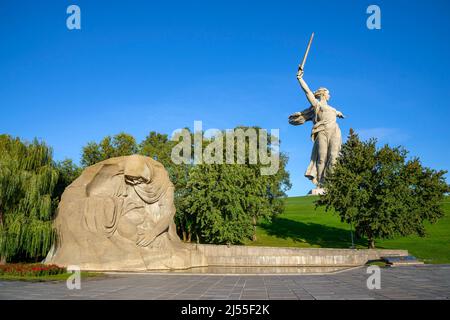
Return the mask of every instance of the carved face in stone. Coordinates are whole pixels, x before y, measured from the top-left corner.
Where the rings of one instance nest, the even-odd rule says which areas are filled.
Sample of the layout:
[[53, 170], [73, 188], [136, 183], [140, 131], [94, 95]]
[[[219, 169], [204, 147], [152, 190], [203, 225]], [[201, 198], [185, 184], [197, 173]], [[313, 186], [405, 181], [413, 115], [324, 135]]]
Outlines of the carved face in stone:
[[152, 173], [150, 167], [146, 165], [146, 164], [142, 159], [137, 156], [130, 156], [128, 161], [126, 162], [124, 170], [124, 178], [126, 183], [132, 185], [136, 185], [150, 182], [152, 178]]
[[146, 183], [148, 183], [149, 182], [145, 179], [139, 176], [132, 176], [126, 175], [125, 177], [125, 181], [127, 184], [134, 185]]

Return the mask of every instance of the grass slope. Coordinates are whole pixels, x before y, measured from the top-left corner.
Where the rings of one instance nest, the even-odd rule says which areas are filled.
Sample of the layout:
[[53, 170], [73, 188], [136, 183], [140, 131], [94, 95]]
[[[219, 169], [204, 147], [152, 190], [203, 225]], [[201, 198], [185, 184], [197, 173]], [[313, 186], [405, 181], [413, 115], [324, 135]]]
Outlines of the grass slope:
[[[318, 197], [308, 196], [304, 197], [293, 197], [287, 199], [285, 211], [270, 223], [261, 223], [257, 229], [257, 242], [247, 241], [247, 245], [309, 248], [314, 247], [343, 248], [349, 248], [351, 244], [350, 226], [340, 221], [339, 217], [331, 212], [325, 212], [323, 208], [315, 208], [314, 202]], [[450, 263], [450, 197], [446, 197], [443, 206], [446, 215], [434, 225], [426, 223], [427, 236], [422, 238], [417, 236], [400, 237], [395, 239], [377, 240], [375, 244], [377, 248], [394, 249], [407, 249], [409, 253], [421, 259], [427, 263]], [[357, 248], [366, 248], [367, 243], [366, 239], [356, 239], [355, 243]]]

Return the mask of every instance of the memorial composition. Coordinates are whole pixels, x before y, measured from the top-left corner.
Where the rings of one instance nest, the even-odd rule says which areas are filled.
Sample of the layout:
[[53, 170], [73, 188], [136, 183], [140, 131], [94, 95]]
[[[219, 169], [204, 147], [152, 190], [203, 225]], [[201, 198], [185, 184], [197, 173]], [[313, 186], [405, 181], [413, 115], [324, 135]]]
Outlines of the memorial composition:
[[315, 248], [311, 249], [234, 246], [183, 243], [178, 237], [173, 219], [175, 212], [173, 186], [164, 167], [158, 162], [148, 157], [136, 155], [108, 159], [86, 168], [78, 179], [66, 188], [59, 205], [55, 225], [57, 232], [57, 241], [45, 260], [46, 263], [64, 266], [77, 265], [83, 270], [106, 271], [141, 271], [186, 269], [198, 267], [308, 267], [346, 267], [362, 265], [369, 260], [378, 259], [382, 256], [405, 256], [409, 253], [404, 250], [360, 250]]
[[[174, 220], [176, 209], [174, 203], [174, 187], [163, 164], [148, 157], [136, 155], [108, 159], [93, 165], [85, 169], [79, 178], [66, 188], [59, 205], [54, 225], [57, 232], [57, 240], [47, 256], [45, 262], [66, 266], [76, 265], [84, 270], [125, 271], [173, 270], [200, 267], [344, 267], [363, 265], [369, 260], [378, 259], [383, 256], [408, 256], [407, 250], [366, 250], [314, 248], [308, 249], [213, 245], [184, 243], [178, 237]], [[331, 94], [326, 88], [320, 88], [313, 93], [303, 79], [304, 67], [314, 34], [310, 39], [304, 58], [298, 69], [297, 78], [311, 106], [303, 111], [292, 114], [289, 118], [289, 124], [299, 125], [311, 120], [313, 124], [311, 137], [314, 143], [310, 163], [305, 174], [316, 186], [311, 194], [323, 194], [323, 183], [327, 173], [333, 166], [338, 156], [342, 142], [340, 129], [336, 121], [337, 118], [344, 118], [343, 114], [327, 104]]]

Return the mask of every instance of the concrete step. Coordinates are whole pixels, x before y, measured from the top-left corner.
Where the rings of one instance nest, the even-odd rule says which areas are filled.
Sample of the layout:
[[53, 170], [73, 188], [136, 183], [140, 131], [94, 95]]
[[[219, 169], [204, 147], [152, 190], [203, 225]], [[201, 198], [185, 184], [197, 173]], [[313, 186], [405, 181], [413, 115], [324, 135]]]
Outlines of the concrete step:
[[393, 256], [381, 257], [382, 261], [386, 262], [387, 265], [392, 266], [396, 266], [415, 265], [420, 265], [425, 263], [419, 260], [415, 257], [411, 255], [406, 255], [408, 256]]

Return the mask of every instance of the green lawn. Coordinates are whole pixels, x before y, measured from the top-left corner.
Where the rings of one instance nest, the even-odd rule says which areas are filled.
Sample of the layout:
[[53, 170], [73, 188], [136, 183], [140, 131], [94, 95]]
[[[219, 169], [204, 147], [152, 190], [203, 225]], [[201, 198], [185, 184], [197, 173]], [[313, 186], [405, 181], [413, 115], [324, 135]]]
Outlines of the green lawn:
[[[287, 198], [285, 212], [269, 223], [261, 223], [257, 229], [257, 242], [248, 241], [244, 244], [250, 245], [263, 246], [296, 247], [306, 248], [311, 247], [347, 248], [351, 246], [350, 226], [341, 222], [338, 216], [330, 212], [326, 213], [323, 208], [315, 209], [314, 201], [318, 198], [311, 196]], [[417, 236], [402, 237], [388, 240], [376, 240], [376, 248], [397, 249], [407, 249], [409, 253], [421, 259], [427, 263], [450, 263], [450, 197], [446, 197], [443, 206], [446, 215], [434, 225], [426, 224], [427, 236], [422, 238]], [[360, 239], [355, 241], [357, 248], [366, 248], [367, 243], [365, 239]]]

